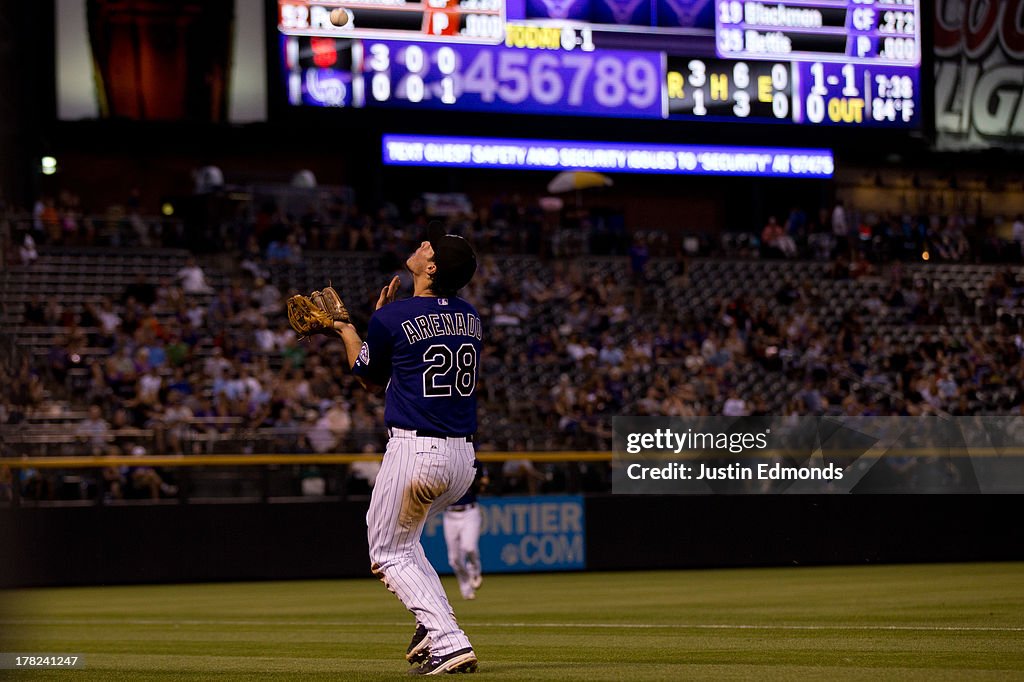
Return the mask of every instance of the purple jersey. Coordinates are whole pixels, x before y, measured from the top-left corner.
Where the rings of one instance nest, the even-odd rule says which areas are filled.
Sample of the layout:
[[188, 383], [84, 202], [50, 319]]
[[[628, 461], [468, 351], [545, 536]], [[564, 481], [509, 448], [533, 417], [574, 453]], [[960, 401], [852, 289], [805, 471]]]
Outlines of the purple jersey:
[[385, 420], [387, 426], [428, 432], [435, 435], [466, 436], [475, 433], [477, 426], [476, 382], [481, 349], [482, 329], [479, 314], [465, 299], [416, 296], [391, 303], [376, 311], [370, 320], [366, 338], [353, 369], [355, 374], [378, 385], [386, 385]]

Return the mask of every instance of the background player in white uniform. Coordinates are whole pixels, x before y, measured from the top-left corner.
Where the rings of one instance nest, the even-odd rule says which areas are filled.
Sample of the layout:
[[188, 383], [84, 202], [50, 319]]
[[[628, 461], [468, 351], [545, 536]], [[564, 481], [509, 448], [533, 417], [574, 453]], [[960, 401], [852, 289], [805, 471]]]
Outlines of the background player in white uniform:
[[479, 544], [482, 516], [477, 500], [477, 494], [485, 489], [489, 481], [486, 469], [476, 462], [477, 475], [473, 483], [463, 496], [445, 510], [443, 521], [444, 536], [448, 552], [448, 561], [456, 576], [462, 597], [469, 600], [475, 599], [475, 592], [482, 585], [482, 571]]
[[364, 343], [350, 323], [336, 322], [334, 327], [342, 336], [353, 372], [365, 386], [386, 386], [385, 415], [389, 438], [382, 464], [373, 489], [367, 519], [371, 569], [416, 617], [417, 628], [406, 655], [417, 674], [476, 671], [477, 659], [467, 636], [459, 627], [437, 574], [426, 558], [420, 540], [425, 521], [460, 498], [470, 486], [475, 474], [472, 437], [477, 427], [476, 383], [482, 336], [480, 318], [473, 306], [455, 294], [471, 280], [476, 268], [476, 257], [468, 242], [458, 236], [446, 235], [438, 225], [405, 264], [414, 277], [413, 297], [395, 302], [398, 277], [382, 290]]

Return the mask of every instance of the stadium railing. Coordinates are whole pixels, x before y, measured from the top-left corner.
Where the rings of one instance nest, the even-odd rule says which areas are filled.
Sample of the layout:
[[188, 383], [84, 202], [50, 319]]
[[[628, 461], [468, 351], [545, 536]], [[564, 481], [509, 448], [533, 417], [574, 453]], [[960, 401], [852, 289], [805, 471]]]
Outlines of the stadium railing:
[[[22, 489], [27, 477], [38, 475], [41, 469], [61, 477], [60, 485], [80, 485], [91, 493], [78, 499], [53, 500], [54, 504], [107, 504], [125, 502], [110, 499], [99, 470], [110, 468], [158, 468], [165, 473], [173, 469], [177, 492], [173, 497], [160, 499], [161, 503], [182, 504], [203, 500], [250, 502], [256, 499], [266, 502], [307, 497], [346, 499], [351, 495], [352, 464], [381, 462], [381, 453], [254, 453], [250, 454], [128, 455], [96, 456], [36, 456], [0, 458], [0, 503], [18, 507], [25, 501]], [[611, 451], [512, 451], [508, 452], [478, 452], [477, 459], [486, 464], [527, 461], [532, 464], [552, 464], [611, 463]], [[228, 477], [234, 483], [235, 495], [194, 494], [193, 481], [199, 470], [209, 474], [209, 468], [216, 470], [218, 478]], [[331, 492], [287, 494], [289, 481], [273, 480], [272, 473], [283, 470], [286, 478], [297, 479], [312, 475], [332, 481]], [[566, 466], [560, 483], [567, 492], [580, 492], [584, 486], [578, 466]], [[150, 499], [137, 499], [141, 502], [158, 502]], [[3, 476], [5, 468], [11, 473]]]

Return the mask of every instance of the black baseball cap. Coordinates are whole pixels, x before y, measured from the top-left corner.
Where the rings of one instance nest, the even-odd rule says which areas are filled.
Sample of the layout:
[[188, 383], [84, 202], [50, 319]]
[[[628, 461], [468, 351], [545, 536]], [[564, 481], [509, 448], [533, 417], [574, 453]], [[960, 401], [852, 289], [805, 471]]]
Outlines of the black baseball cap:
[[437, 269], [433, 277], [434, 289], [438, 292], [453, 293], [467, 285], [475, 273], [477, 266], [476, 254], [467, 240], [460, 236], [445, 233], [444, 226], [435, 221], [428, 226], [427, 237], [434, 251], [434, 262]]

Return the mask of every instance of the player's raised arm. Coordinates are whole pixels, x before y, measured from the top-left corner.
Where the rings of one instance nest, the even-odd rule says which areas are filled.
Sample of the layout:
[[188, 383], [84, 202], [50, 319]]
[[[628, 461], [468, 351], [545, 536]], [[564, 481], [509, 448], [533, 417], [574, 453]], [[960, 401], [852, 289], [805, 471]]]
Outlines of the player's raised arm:
[[[360, 362], [360, 356], [364, 355], [363, 365], [369, 365], [370, 351], [369, 346], [370, 336], [369, 332], [366, 344], [362, 341], [352, 324], [343, 322], [337, 322], [334, 327], [341, 337], [345, 344], [349, 369], [354, 371], [355, 376], [363, 386], [369, 390], [379, 390], [384, 382], [373, 381], [372, 375], [380, 376], [380, 372], [369, 373], [362, 371], [357, 371], [357, 366]], [[400, 286], [400, 278], [396, 275], [381, 291], [374, 310], [379, 310], [385, 305], [394, 301]]]
[[355, 365], [363, 342], [353, 324], [342, 322], [335, 322], [334, 328], [345, 344], [348, 367], [351, 370]]
[[378, 310], [389, 303], [393, 302], [400, 286], [400, 279], [396, 274], [389, 284], [382, 289], [374, 310]]
[[[361, 340], [354, 327], [349, 323], [342, 322], [334, 326], [345, 343], [347, 359], [351, 370], [365, 388], [374, 390], [387, 384], [392, 372], [391, 364], [393, 343], [388, 327], [382, 320], [379, 314], [375, 313], [370, 320], [365, 341]], [[377, 311], [394, 300], [400, 285], [400, 279], [396, 276], [382, 289], [376, 305]]]

